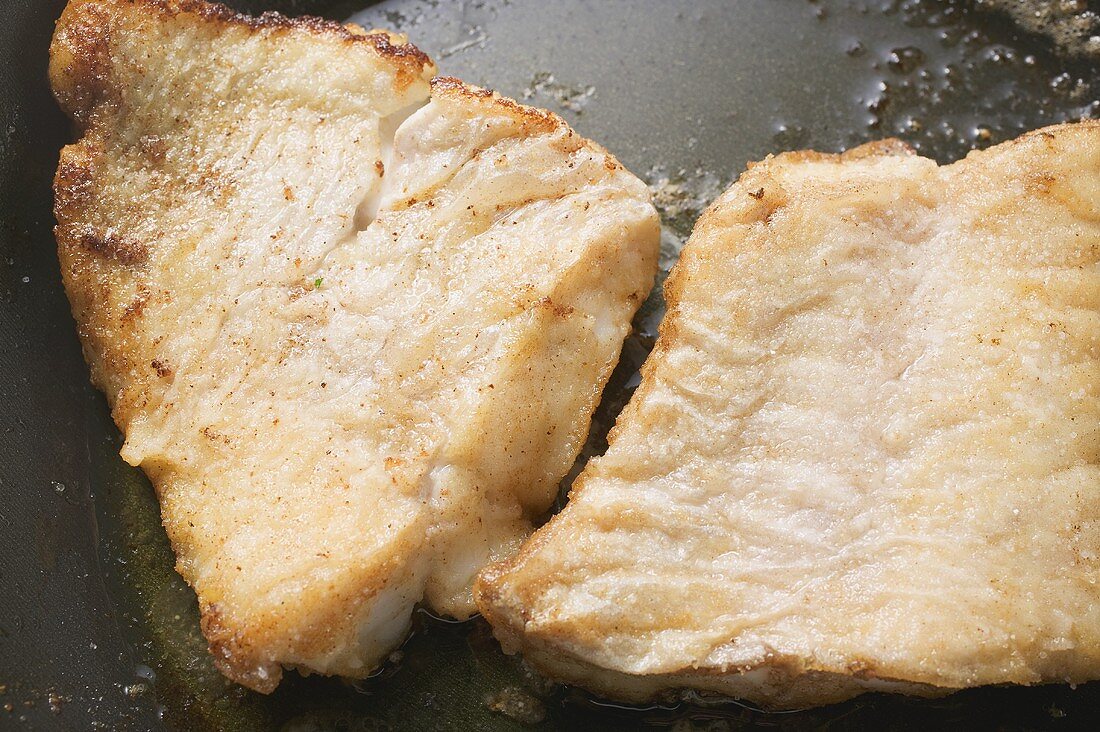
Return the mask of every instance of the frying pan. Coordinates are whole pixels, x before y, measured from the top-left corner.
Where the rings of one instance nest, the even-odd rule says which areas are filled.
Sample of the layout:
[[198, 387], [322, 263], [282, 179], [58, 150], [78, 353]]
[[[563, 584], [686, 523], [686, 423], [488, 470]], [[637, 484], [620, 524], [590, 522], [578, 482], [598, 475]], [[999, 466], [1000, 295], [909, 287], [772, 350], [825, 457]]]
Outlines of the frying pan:
[[[978, 689], [931, 701], [872, 695], [823, 709], [770, 715], [727, 701], [629, 710], [544, 681], [502, 654], [482, 620], [453, 624], [418, 612], [413, 635], [374, 678], [356, 683], [290, 674], [276, 694], [264, 697], [223, 681], [206, 656], [193, 595], [171, 569], [173, 561], [149, 483], [117, 457], [120, 440], [101, 397], [90, 386], [60, 281], [52, 232], [50, 184], [59, 149], [69, 138], [69, 126], [52, 101], [45, 76], [48, 42], [64, 0], [6, 0], [0, 31], [0, 247], [0, 527], [0, 728], [79, 729], [373, 730], [378, 729], [724, 729], [1100, 728], [1100, 685]], [[442, 71], [561, 113], [581, 132], [600, 141], [653, 186], [664, 221], [662, 266], [666, 272], [701, 208], [750, 161], [783, 149], [836, 150], [893, 134], [943, 162], [1041, 125], [1100, 113], [1097, 49], [1034, 35], [970, 3], [884, 0], [759, 0], [676, 2], [609, 0], [527, 0], [344, 2], [318, 0], [231, 1], [238, 10], [317, 14], [405, 31], [438, 61]], [[663, 306], [658, 292], [643, 308], [601, 405], [583, 458], [604, 449], [606, 431], [636, 383], [636, 370], [651, 345]], [[1086, 3], [1046, 4], [1080, 11]]]

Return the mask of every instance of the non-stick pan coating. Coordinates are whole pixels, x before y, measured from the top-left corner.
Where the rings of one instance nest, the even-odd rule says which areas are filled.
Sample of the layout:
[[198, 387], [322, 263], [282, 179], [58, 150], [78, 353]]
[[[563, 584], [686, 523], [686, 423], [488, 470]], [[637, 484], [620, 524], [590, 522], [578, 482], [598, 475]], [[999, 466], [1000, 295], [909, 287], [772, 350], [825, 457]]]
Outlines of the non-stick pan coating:
[[[0, 426], [0, 542], [0, 728], [71, 729], [396, 729], [635, 728], [641, 725], [685, 729], [791, 728], [1100, 728], [1100, 685], [974, 690], [933, 702], [878, 695], [803, 713], [765, 715], [735, 704], [634, 710], [618, 708], [540, 680], [501, 652], [482, 621], [450, 624], [420, 614], [413, 637], [376, 678], [357, 684], [292, 675], [268, 698], [228, 684], [213, 670], [198, 629], [194, 596], [177, 577], [149, 483], [117, 457], [119, 441], [102, 398], [90, 386], [60, 281], [52, 233], [50, 183], [59, 147], [70, 139], [68, 125], [49, 95], [45, 72], [49, 37], [64, 0], [7, 0], [0, 30], [0, 247]], [[367, 2], [244, 0], [229, 3], [240, 9], [322, 14], [405, 31], [449, 73], [561, 113], [581, 132], [600, 141], [653, 185], [665, 222], [663, 265], [668, 268], [701, 207], [751, 161], [784, 149], [837, 150], [883, 136], [900, 136], [943, 162], [1041, 125], [1098, 113], [1097, 56], [1060, 48], [966, 2], [747, 0], [718, 1], [576, 0], [390, 1], [363, 10]], [[604, 433], [636, 382], [636, 369], [650, 347], [662, 306], [658, 295], [646, 305], [601, 407], [587, 453], [602, 451]]]

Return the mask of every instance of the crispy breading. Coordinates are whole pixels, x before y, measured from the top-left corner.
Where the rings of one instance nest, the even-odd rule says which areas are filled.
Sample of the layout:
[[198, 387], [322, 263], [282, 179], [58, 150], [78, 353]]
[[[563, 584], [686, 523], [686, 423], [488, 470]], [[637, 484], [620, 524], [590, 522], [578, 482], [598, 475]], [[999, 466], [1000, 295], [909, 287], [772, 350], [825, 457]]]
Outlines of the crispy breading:
[[266, 693], [276, 686], [284, 668], [365, 677], [404, 638], [416, 602], [459, 618], [474, 611], [469, 585], [481, 565], [512, 552], [550, 502], [585, 438], [592, 411], [655, 272], [659, 226], [645, 186], [559, 118], [445, 78], [429, 84], [434, 64], [401, 36], [313, 19], [249, 18], [198, 0], [73, 0], [58, 23], [49, 74], [58, 99], [80, 127], [79, 141], [63, 150], [56, 180], [57, 237], [63, 277], [94, 381], [106, 394], [125, 440], [122, 457], [145, 470], [157, 491], [180, 571], [198, 593], [204, 631], [220, 668], [236, 681]]

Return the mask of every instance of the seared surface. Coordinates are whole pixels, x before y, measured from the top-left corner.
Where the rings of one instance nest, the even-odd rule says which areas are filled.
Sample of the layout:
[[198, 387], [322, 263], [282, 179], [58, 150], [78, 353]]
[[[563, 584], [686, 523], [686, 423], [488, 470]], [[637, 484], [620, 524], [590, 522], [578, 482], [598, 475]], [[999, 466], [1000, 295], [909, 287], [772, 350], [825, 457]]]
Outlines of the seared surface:
[[484, 562], [511, 553], [550, 503], [587, 432], [590, 415], [655, 271], [657, 221], [643, 184], [557, 117], [442, 78], [429, 98], [430, 59], [396, 35], [353, 31], [325, 21], [243, 17], [197, 0], [73, 0], [58, 25], [49, 69], [55, 93], [81, 129], [80, 141], [62, 151], [56, 184], [57, 239], [65, 284], [95, 383], [106, 392], [125, 440], [123, 458], [143, 468], [156, 486], [181, 573], [198, 592], [204, 630], [223, 672], [254, 689], [271, 691], [285, 667], [363, 677], [403, 638], [413, 605], [423, 599], [436, 611], [462, 618], [473, 611], [470, 582]]
[[874, 688], [929, 694], [984, 684], [1083, 681], [1100, 677], [1100, 122], [1049, 127], [942, 168], [887, 141], [838, 156], [789, 152], [752, 166], [701, 218], [666, 288], [669, 312], [639, 388], [612, 433], [609, 451], [583, 472], [564, 511], [534, 535], [517, 557], [485, 570], [474, 593], [507, 649], [521, 650], [546, 673], [621, 699], [642, 700], [679, 687], [692, 687], [786, 708], [837, 701]]

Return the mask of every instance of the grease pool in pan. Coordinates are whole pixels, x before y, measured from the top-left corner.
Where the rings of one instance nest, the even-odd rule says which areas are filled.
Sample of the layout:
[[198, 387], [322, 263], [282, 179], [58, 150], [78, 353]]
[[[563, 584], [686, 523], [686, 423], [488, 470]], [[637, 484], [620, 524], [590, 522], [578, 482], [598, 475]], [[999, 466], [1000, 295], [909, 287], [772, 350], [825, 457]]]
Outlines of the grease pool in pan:
[[[489, 0], [465, 3], [411, 0], [381, 3], [353, 16], [360, 24], [403, 30], [438, 61], [442, 71], [560, 113], [581, 132], [600, 141], [652, 184], [664, 221], [662, 268], [667, 272], [700, 209], [750, 161], [787, 148], [838, 150], [880, 137], [897, 135], [925, 154], [946, 161], [1044, 124], [1098, 114], [1095, 59], [1060, 57], [1043, 41], [1018, 32], [1010, 23], [946, 2], [758, 0], [683, 2]], [[527, 726], [614, 729], [645, 725], [719, 729], [756, 725], [784, 728], [809, 726], [913, 728], [931, 725], [1045, 726], [1061, 719], [1078, 724], [1100, 704], [1098, 688], [978, 689], [933, 702], [868, 696], [837, 706], [795, 714], [763, 715], [738, 704], [692, 704], [636, 710], [600, 703], [581, 692], [546, 683], [500, 652], [483, 622], [449, 623], [419, 613], [413, 636], [377, 676], [356, 684], [290, 675], [276, 693], [266, 698], [227, 683], [213, 670], [198, 628], [194, 597], [171, 570], [172, 558], [148, 483], [117, 458], [118, 440], [99, 397], [91, 395], [92, 479], [104, 576], [133, 647], [135, 679], [119, 692], [157, 704], [170, 726], [234, 729], [485, 729]], [[605, 450], [605, 433], [637, 382], [636, 370], [650, 348], [664, 306], [658, 291], [646, 304], [605, 395], [582, 459]]]

